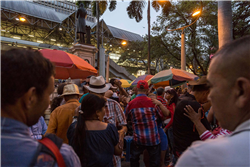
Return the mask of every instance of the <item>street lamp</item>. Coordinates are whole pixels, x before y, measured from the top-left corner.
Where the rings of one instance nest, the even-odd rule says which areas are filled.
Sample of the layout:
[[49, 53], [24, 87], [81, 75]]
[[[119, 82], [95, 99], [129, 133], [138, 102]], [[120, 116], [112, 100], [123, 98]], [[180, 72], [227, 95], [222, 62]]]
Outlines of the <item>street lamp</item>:
[[199, 19], [201, 12], [201, 10], [197, 11], [192, 14], [193, 17], [198, 16], [192, 23], [186, 26], [184, 26], [180, 28], [170, 30], [166, 29], [168, 31], [182, 30], [181, 41], [181, 69], [185, 71], [186, 71], [186, 63], [185, 48], [185, 36], [184, 29], [191, 26], [192, 25]]

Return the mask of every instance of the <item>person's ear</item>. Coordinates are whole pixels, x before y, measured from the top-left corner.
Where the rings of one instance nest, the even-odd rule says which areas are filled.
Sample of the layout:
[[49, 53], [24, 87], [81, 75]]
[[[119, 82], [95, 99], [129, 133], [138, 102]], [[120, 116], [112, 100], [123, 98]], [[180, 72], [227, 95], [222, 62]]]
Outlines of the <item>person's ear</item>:
[[234, 91], [235, 96], [236, 100], [236, 105], [238, 108], [242, 108], [246, 107], [250, 100], [250, 80], [249, 80], [246, 78], [241, 77], [237, 79], [235, 83], [236, 83], [235, 86], [232, 91]]
[[35, 87], [31, 87], [23, 96], [23, 102], [25, 109], [29, 109], [28, 110], [34, 106], [35, 103], [36, 105], [37, 99], [36, 89]]

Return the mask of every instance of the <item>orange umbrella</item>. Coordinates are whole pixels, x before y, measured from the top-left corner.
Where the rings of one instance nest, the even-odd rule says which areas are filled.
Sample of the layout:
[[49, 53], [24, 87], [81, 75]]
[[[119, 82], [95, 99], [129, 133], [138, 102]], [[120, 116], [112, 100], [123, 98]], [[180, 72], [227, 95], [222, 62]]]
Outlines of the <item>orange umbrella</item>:
[[62, 51], [58, 50], [42, 49], [40, 51], [44, 57], [50, 60], [55, 65], [56, 69], [56, 73], [55, 78], [58, 79], [68, 79], [69, 77], [72, 79], [85, 79], [87, 76], [92, 75], [97, 75], [97, 70], [87, 62], [81, 58], [75, 55]]

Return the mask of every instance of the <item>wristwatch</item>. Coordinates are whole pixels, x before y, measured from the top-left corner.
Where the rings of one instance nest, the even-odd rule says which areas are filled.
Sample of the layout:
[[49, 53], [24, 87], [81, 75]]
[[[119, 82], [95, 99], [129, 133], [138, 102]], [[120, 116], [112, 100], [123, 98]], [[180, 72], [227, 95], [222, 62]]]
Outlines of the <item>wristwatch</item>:
[[73, 116], [73, 119], [77, 119], [79, 117], [77, 116]]

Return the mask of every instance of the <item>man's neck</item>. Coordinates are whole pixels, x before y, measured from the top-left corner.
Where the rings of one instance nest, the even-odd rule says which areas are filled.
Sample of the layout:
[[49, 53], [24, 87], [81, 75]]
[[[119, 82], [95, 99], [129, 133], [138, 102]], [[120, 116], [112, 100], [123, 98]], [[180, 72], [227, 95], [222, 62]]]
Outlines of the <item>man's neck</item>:
[[137, 92], [137, 95], [142, 94], [146, 95], [146, 92]]
[[1, 108], [1, 117], [10, 118], [16, 120], [25, 124], [27, 124], [27, 120], [25, 115], [23, 110], [22, 112], [22, 108], [21, 106], [19, 107], [10, 105], [8, 106], [4, 107], [6, 108]]

